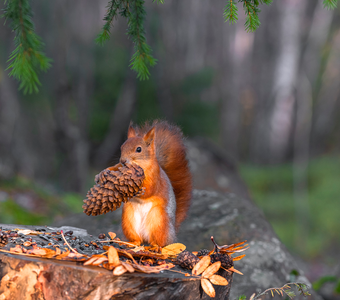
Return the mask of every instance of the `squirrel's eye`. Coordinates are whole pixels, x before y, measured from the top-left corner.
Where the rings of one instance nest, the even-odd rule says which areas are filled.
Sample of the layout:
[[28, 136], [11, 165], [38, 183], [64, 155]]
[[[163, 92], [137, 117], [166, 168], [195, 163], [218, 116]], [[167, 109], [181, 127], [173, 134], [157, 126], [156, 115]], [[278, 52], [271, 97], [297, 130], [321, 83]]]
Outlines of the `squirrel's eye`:
[[140, 153], [142, 150], [142, 148], [141, 147], [137, 147], [136, 150], [136, 152]]

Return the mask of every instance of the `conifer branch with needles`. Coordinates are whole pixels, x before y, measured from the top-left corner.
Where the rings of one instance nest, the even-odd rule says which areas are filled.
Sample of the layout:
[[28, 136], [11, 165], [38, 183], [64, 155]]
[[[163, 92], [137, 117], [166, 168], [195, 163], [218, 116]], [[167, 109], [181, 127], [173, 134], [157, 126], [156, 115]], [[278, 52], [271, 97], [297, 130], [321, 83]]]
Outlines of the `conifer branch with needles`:
[[9, 64], [7, 69], [11, 70], [9, 75], [14, 77], [20, 82], [19, 86], [19, 90], [23, 89], [24, 94], [38, 91], [38, 85], [41, 85], [37, 73], [40, 71], [46, 71], [51, 65], [51, 59], [45, 56], [44, 52], [42, 51], [44, 44], [36, 33], [32, 19], [32, 12], [30, 4], [28, 0], [9, 0], [4, 2], [7, 4], [1, 17], [5, 18], [5, 22], [9, 21], [11, 27], [15, 33], [14, 43], [15, 47], [8, 60]]
[[112, 26], [112, 23], [114, 19], [117, 15], [117, 11], [122, 8], [121, 7], [122, 1], [120, 0], [110, 0], [108, 5], [107, 8], [107, 12], [103, 20], [106, 21], [103, 27], [102, 26], [102, 31], [100, 32], [95, 40], [97, 44], [102, 45], [110, 38], [110, 30]]
[[333, 9], [337, 8], [337, 6], [338, 0], [323, 0], [323, 4], [324, 8], [329, 9]]
[[[39, 71], [46, 71], [51, 65], [51, 59], [47, 58], [42, 50], [44, 45], [39, 36], [35, 33], [35, 29], [32, 20], [32, 12], [29, 0], [4, 0], [5, 6], [4, 12], [1, 16], [10, 22], [10, 26], [15, 33], [14, 44], [15, 42], [15, 48], [8, 59], [9, 65], [7, 69], [11, 70], [9, 75], [15, 77], [19, 82], [19, 89], [21, 89], [26, 93], [38, 92], [38, 86], [41, 84], [38, 78]], [[128, 34], [134, 44], [134, 53], [131, 59], [130, 67], [137, 73], [137, 77], [142, 80], [148, 79], [150, 75], [149, 68], [155, 65], [157, 61], [151, 54], [152, 50], [150, 46], [146, 43], [144, 24], [146, 14], [144, 6], [144, 0], [109, 0], [107, 8], [107, 12], [104, 18], [105, 23], [102, 28], [96, 39], [96, 43], [103, 45], [110, 37], [110, 30], [115, 17], [119, 14], [128, 20]], [[253, 32], [260, 26], [259, 13], [260, 13], [259, 4], [271, 4], [273, 0], [237, 0], [243, 4], [243, 9], [246, 15], [245, 30], [248, 32]], [[238, 9], [236, 4], [236, 0], [228, 0], [222, 14], [225, 20], [233, 24], [237, 22], [238, 18]], [[326, 9], [336, 9], [339, 0], [322, 0], [323, 4]], [[152, 0], [159, 4], [163, 4], [165, 0]]]
[[144, 7], [144, 0], [134, 0], [128, 19], [128, 34], [131, 38], [135, 46], [135, 52], [132, 57], [130, 65], [131, 69], [137, 72], [137, 78], [143, 80], [148, 79], [150, 74], [148, 66], [154, 66], [157, 61], [151, 54], [151, 48], [146, 42], [144, 23], [146, 13]]
[[[308, 291], [307, 289], [307, 285], [303, 283], [295, 282], [289, 282], [291, 283], [287, 283], [281, 287], [279, 287], [269, 288], [264, 291], [260, 293], [256, 294], [255, 293], [250, 296], [249, 300], [255, 300], [266, 294], [270, 292], [273, 298], [276, 292], [278, 295], [283, 297], [285, 294], [289, 299], [293, 299], [296, 295], [291, 289], [292, 286], [295, 286], [300, 294], [301, 295], [306, 296], [304, 297], [311, 295]], [[237, 298], [237, 300], [246, 300], [246, 296], [244, 295], [243, 295]]]

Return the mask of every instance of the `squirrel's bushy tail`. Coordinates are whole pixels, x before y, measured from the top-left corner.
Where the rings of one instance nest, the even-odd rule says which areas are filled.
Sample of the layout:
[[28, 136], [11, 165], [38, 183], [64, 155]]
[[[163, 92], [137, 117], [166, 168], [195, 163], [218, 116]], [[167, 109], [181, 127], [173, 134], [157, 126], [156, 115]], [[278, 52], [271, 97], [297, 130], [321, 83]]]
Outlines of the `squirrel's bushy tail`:
[[180, 224], [186, 217], [190, 205], [192, 194], [192, 180], [187, 158], [186, 157], [186, 148], [183, 142], [183, 135], [181, 130], [177, 126], [172, 125], [165, 121], [160, 121], [156, 120], [151, 124], [147, 123], [141, 128], [134, 127], [138, 135], [142, 135], [146, 133], [154, 126], [156, 127], [155, 138], [156, 153], [158, 162], [169, 178], [173, 188], [176, 199], [176, 222], [175, 226], [177, 230]]

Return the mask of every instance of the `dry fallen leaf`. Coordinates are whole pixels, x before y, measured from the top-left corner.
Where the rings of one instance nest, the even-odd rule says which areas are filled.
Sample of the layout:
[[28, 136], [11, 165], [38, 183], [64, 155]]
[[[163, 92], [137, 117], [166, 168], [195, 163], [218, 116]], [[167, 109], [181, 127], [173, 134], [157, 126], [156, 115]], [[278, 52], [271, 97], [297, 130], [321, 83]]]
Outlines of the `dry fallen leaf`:
[[[95, 262], [99, 259], [105, 258], [105, 261], [109, 260], [104, 256], [102, 255], [92, 255], [92, 257], [85, 262], [84, 265], [94, 265]], [[71, 255], [70, 253], [69, 257]]]
[[237, 261], [242, 259], [242, 258], [246, 256], [244, 253], [243, 255], [242, 255], [235, 257], [232, 258], [233, 261]]
[[209, 277], [209, 281], [210, 280], [212, 284], [217, 285], [224, 285], [222, 286], [228, 285], [228, 280], [223, 277], [219, 275], [213, 275]]
[[202, 273], [202, 277], [208, 278], [214, 274], [219, 270], [221, 266], [221, 262], [219, 261], [216, 262], [211, 265]]
[[118, 276], [119, 276], [127, 272], [127, 269], [122, 265], [120, 265], [116, 267], [113, 271], [113, 275]]
[[182, 252], [186, 249], [186, 246], [183, 244], [179, 243], [175, 243], [166, 246], [162, 248], [162, 254], [171, 255], [176, 255]]
[[233, 267], [232, 267], [227, 270], [230, 271], [231, 271], [241, 275], [242, 275], [244, 274]]
[[116, 236], [116, 234], [112, 232], [108, 232], [109, 237], [110, 235], [111, 240], [113, 240]]
[[198, 275], [202, 273], [210, 264], [211, 261], [210, 256], [204, 256], [194, 267], [192, 271], [193, 276], [194, 275]]
[[125, 262], [121, 262], [122, 265], [126, 268], [128, 272], [133, 273], [135, 270], [131, 264]]
[[97, 266], [103, 263], [104, 261], [105, 263], [108, 259], [104, 256], [99, 258], [94, 262], [93, 261], [92, 265]]
[[108, 250], [108, 258], [109, 264], [112, 264], [114, 266], [118, 266], [120, 262], [118, 253], [116, 249], [112, 246], [110, 246]]
[[19, 234], [30, 235], [36, 235], [43, 234], [42, 232], [34, 231], [35, 230], [24, 229], [20, 229], [16, 232]]
[[213, 298], [214, 296], [215, 298], [215, 290], [213, 286], [209, 280], [204, 278], [202, 278], [201, 281], [201, 285], [203, 289], [207, 295]]

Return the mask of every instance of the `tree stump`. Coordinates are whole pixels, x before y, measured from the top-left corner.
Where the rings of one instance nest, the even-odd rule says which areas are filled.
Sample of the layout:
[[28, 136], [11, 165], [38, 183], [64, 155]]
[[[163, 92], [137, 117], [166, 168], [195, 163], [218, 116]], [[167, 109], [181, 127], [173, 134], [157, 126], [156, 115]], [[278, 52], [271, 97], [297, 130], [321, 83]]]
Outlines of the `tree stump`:
[[[211, 298], [202, 290], [199, 279], [188, 276], [182, 273], [192, 274], [190, 270], [182, 269], [179, 265], [172, 269], [181, 273], [166, 270], [157, 274], [133, 273], [128, 273], [118, 276], [114, 276], [111, 271], [99, 267], [83, 265], [83, 262], [56, 260], [52, 258], [47, 259], [10, 253], [0, 252], [0, 300], [11, 299], [42, 299], [46, 300], [73, 299], [185, 299], [207, 299]], [[230, 284], [226, 286], [214, 286], [216, 293], [216, 299], [228, 299], [230, 289], [232, 281], [232, 273], [220, 269], [218, 274], [226, 278]], [[83, 233], [76, 238], [85, 239], [92, 238]], [[14, 228], [33, 228], [27, 226], [13, 225]], [[34, 230], [45, 229], [35, 225]], [[61, 228], [53, 228], [52, 231], [57, 231]], [[5, 230], [7, 225], [0, 225]]]

